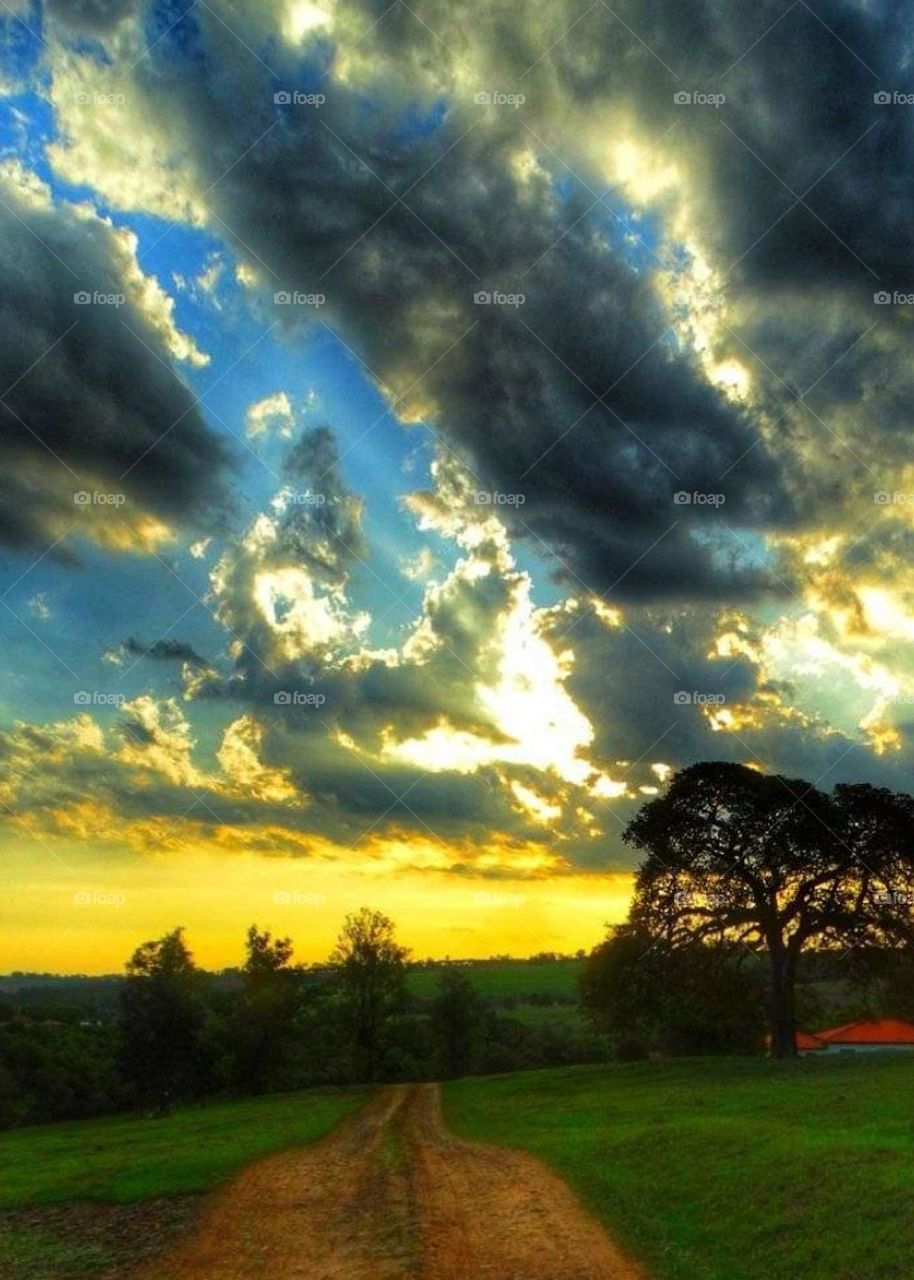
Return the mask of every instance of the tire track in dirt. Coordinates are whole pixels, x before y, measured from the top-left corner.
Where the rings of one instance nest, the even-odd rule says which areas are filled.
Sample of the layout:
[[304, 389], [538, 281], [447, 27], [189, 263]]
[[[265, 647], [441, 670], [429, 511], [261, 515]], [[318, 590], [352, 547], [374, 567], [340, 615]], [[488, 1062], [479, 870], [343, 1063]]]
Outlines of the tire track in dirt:
[[134, 1275], [136, 1280], [370, 1280], [649, 1280], [645, 1271], [619, 1251], [596, 1220], [586, 1212], [563, 1181], [534, 1158], [520, 1151], [465, 1142], [448, 1133], [442, 1121], [437, 1085], [388, 1087], [319, 1143], [262, 1160], [248, 1167], [208, 1202], [196, 1233], [171, 1254]]

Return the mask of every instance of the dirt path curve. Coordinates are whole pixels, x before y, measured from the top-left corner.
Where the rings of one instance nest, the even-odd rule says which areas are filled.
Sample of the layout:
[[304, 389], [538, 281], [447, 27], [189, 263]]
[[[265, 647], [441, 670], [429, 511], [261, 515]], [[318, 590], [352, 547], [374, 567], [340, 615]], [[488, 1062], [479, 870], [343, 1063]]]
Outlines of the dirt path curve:
[[601, 1226], [580, 1205], [563, 1181], [532, 1157], [512, 1150], [463, 1142], [444, 1129], [436, 1085], [387, 1088], [320, 1143], [257, 1162], [211, 1199], [197, 1234], [172, 1255], [138, 1273], [136, 1280], [367, 1280], [648, 1280], [645, 1272], [614, 1247]]

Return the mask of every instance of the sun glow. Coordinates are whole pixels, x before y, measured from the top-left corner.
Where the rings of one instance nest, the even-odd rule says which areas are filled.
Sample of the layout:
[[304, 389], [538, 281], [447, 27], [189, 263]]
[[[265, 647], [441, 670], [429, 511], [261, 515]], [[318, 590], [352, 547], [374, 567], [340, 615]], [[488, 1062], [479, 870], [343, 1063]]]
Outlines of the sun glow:
[[282, 28], [285, 39], [290, 43], [299, 43], [303, 37], [318, 29], [332, 27], [332, 15], [325, 10], [307, 0], [294, 0], [287, 7]]

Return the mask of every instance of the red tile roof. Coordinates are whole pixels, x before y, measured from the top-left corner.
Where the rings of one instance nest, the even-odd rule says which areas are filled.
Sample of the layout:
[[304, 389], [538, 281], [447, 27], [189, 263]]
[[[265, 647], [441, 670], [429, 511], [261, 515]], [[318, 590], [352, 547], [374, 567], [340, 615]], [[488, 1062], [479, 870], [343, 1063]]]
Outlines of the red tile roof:
[[817, 1040], [833, 1044], [887, 1045], [908, 1044], [914, 1045], [914, 1024], [898, 1019], [887, 1018], [879, 1020], [862, 1019], [817, 1033]]

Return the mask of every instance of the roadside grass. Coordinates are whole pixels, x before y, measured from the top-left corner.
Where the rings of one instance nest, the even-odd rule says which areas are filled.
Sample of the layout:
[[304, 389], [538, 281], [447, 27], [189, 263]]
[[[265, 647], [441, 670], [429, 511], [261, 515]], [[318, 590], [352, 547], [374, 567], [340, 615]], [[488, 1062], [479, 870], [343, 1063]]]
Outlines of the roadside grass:
[[310, 1091], [180, 1108], [160, 1119], [123, 1116], [30, 1127], [0, 1134], [0, 1210], [76, 1199], [127, 1202], [158, 1196], [207, 1191], [250, 1160], [314, 1140], [328, 1132], [346, 1115], [364, 1102], [364, 1091]]
[[367, 1099], [365, 1091], [320, 1090], [181, 1108], [165, 1117], [151, 1119], [123, 1116], [32, 1127], [0, 1134], [0, 1280], [75, 1280], [79, 1277], [117, 1277], [146, 1257], [160, 1255], [191, 1220], [201, 1194], [215, 1187], [251, 1160], [314, 1141], [327, 1133]]
[[910, 1280], [914, 1270], [914, 1057], [884, 1055], [779, 1063], [751, 1059], [700, 1059], [561, 1069], [453, 1082], [444, 1087], [445, 1117], [454, 1131], [468, 1138], [522, 1148], [540, 1157], [565, 1177], [624, 1247], [646, 1263], [656, 1280], [874, 1280]]
[[150, 1257], [161, 1256], [184, 1229], [192, 1222], [200, 1200], [199, 1194], [155, 1198], [129, 1204], [107, 1204], [100, 1202], [79, 1202], [0, 1212], [0, 1277], [5, 1280], [105, 1280], [117, 1277]]

